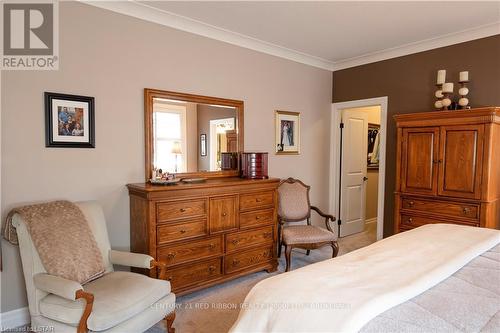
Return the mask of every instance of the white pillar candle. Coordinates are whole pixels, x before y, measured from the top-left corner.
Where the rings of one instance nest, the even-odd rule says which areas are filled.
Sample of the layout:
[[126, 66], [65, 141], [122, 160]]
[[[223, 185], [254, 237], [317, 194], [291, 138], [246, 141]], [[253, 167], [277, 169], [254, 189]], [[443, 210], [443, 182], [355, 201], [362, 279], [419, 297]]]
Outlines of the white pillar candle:
[[464, 82], [469, 80], [469, 72], [467, 71], [463, 71], [459, 73], [459, 82]]
[[437, 84], [444, 84], [445, 82], [446, 74], [446, 70], [438, 70], [437, 77]]
[[453, 83], [444, 83], [442, 89], [443, 92], [446, 93], [453, 93]]

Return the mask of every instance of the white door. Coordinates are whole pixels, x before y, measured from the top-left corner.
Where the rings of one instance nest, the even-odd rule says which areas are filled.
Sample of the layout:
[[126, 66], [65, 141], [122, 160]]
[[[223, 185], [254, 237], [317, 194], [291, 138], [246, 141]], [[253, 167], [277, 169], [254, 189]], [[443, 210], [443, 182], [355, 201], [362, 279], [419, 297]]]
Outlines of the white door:
[[366, 195], [367, 165], [367, 147], [368, 125], [368, 117], [366, 113], [355, 109], [345, 109], [342, 113], [342, 121], [344, 125], [342, 132], [342, 149], [341, 182], [340, 216], [342, 223], [340, 227], [340, 237], [364, 231], [365, 219]]

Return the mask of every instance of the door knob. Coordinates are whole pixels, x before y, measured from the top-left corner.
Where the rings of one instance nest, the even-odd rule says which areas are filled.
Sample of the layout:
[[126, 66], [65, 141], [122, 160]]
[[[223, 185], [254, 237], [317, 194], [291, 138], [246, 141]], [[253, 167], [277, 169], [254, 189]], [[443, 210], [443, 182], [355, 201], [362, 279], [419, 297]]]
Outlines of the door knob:
[[368, 179], [368, 177], [364, 176], [363, 179], [363, 181], [367, 181]]

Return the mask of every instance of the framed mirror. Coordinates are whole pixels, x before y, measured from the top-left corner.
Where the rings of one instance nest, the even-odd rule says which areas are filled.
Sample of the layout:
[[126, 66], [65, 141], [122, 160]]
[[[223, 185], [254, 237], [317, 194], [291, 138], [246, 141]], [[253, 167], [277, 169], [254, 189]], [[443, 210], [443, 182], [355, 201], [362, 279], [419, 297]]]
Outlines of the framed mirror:
[[239, 175], [239, 155], [243, 150], [244, 145], [243, 140], [243, 101], [150, 89], [145, 89], [144, 93], [145, 111], [145, 159], [146, 181], [150, 180], [154, 168], [176, 174], [176, 177], [214, 177], [235, 176]]

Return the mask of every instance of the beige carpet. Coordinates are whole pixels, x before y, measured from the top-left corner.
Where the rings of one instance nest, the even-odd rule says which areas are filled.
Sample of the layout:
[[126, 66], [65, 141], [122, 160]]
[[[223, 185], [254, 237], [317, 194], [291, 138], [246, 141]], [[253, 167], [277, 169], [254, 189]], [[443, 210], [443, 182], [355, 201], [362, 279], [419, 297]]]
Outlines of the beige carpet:
[[[251, 288], [258, 282], [273, 275], [283, 273], [285, 265], [283, 253], [277, 273], [258, 272], [226, 283], [179, 297], [177, 301], [178, 306], [176, 319], [174, 325], [177, 333], [226, 333], [238, 317], [240, 305]], [[340, 255], [368, 245], [376, 241], [376, 223], [367, 224], [364, 232], [339, 239]], [[304, 251], [297, 249], [292, 252], [292, 270], [313, 263], [331, 258], [332, 251], [329, 246], [318, 250], [312, 251], [308, 257]], [[146, 332], [155, 333], [165, 332], [164, 323], [160, 322]]]

